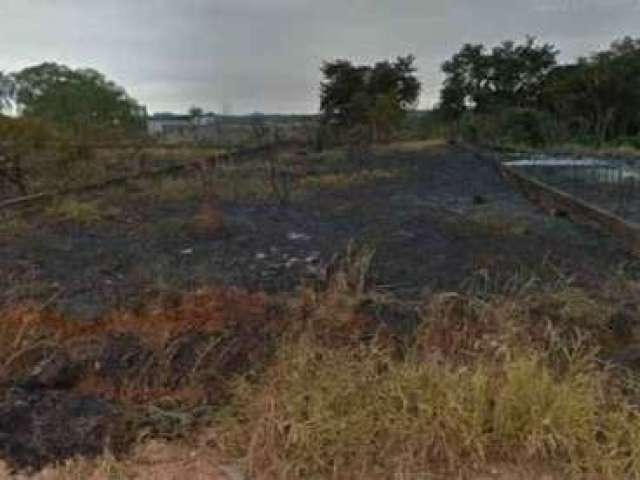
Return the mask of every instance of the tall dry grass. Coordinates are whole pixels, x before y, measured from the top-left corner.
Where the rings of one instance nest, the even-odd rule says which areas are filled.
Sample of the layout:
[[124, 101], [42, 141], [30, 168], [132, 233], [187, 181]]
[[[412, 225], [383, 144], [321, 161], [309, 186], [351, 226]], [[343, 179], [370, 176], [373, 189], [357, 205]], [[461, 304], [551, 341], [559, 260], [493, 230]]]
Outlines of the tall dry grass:
[[[562, 281], [552, 290], [536, 287], [536, 281], [522, 282], [523, 286], [484, 294], [438, 293], [401, 311], [417, 315], [417, 328], [403, 333], [370, 312], [392, 307], [397, 300], [368, 289], [367, 271], [374, 254], [370, 248], [352, 246], [336, 260], [323, 288], [305, 288], [299, 296], [278, 301], [233, 290], [211, 290], [159, 302], [138, 312], [118, 312], [95, 326], [77, 325], [34, 307], [4, 313], [0, 340], [5, 380], [30, 370], [36, 360], [64, 346], [69, 353], [89, 339], [97, 342], [133, 334], [150, 354], [138, 369], [118, 371], [120, 384], [93, 371], [72, 388], [137, 406], [137, 425], [148, 429], [144, 437], [190, 438], [196, 426], [184, 412], [191, 407], [214, 405], [204, 418], [214, 433], [213, 444], [226, 463], [244, 463], [249, 479], [327, 479], [454, 478], [476, 479], [496, 468], [523, 479], [528, 470], [550, 472], [550, 478], [640, 479], [640, 415], [636, 403], [638, 389], [628, 377], [604, 364], [600, 351], [611, 347], [616, 337], [607, 327], [617, 305]], [[174, 363], [185, 345], [196, 362]], [[124, 465], [116, 461], [113, 472]]]
[[603, 365], [597, 350], [605, 339], [610, 308], [590, 299], [586, 293], [570, 287], [552, 294], [527, 292], [517, 297], [497, 296], [487, 299], [459, 294], [434, 295], [421, 307], [422, 323], [410, 340], [394, 338], [391, 331], [365, 317], [352, 289], [338, 289], [306, 303], [306, 327], [283, 339], [272, 365], [258, 381], [238, 381], [230, 408], [218, 419], [222, 442], [229, 455], [245, 459], [250, 479], [293, 479], [320, 478], [343, 479], [435, 478], [475, 478], [495, 466], [510, 466], [524, 475], [527, 465], [553, 472], [552, 478], [640, 479], [640, 414], [633, 399], [635, 394], [624, 377]]

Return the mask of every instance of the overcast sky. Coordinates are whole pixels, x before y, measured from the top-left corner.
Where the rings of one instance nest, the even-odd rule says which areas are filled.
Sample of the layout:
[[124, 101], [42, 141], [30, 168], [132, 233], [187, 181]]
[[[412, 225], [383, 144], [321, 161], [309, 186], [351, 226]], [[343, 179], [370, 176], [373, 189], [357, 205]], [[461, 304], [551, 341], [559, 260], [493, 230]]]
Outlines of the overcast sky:
[[192, 103], [219, 113], [225, 104], [233, 113], [262, 112], [316, 112], [318, 104], [319, 67], [323, 59], [348, 58], [360, 63], [412, 53], [417, 56], [420, 76], [424, 87], [421, 106], [430, 106], [437, 98], [441, 78], [438, 66], [466, 42], [495, 43], [505, 39], [523, 39], [527, 33], [556, 44], [562, 51], [562, 59], [567, 60], [607, 45], [615, 38], [625, 35], [640, 36], [640, 0], [0, 0], [0, 70], [11, 71], [44, 61], [56, 61], [76, 67], [94, 67], [123, 86], [151, 111], [186, 111]]

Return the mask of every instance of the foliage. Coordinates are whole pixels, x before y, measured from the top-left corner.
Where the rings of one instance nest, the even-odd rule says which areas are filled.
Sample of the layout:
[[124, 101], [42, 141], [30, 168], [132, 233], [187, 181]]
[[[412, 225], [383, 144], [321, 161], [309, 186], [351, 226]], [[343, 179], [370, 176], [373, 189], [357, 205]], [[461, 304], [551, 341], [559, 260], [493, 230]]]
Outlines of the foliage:
[[544, 92], [544, 107], [563, 120], [569, 127], [574, 136], [592, 136], [599, 144], [619, 136], [637, 136], [640, 132], [640, 54], [640, 41], [627, 37], [612, 44], [609, 49], [595, 53], [588, 57], [580, 59], [577, 64], [564, 66], [555, 70], [546, 81]]
[[126, 93], [124, 89], [108, 79], [102, 74], [92, 69], [74, 69], [54, 63], [44, 63], [23, 70], [12, 75], [15, 86], [15, 102], [24, 117], [42, 119], [67, 128], [75, 133], [83, 133], [88, 131], [97, 132], [101, 130], [139, 130], [143, 125], [144, 109]]
[[73, 198], [63, 198], [55, 202], [46, 209], [45, 216], [62, 222], [68, 222], [83, 225], [89, 225], [100, 222], [106, 217], [117, 215], [117, 210], [113, 207], [109, 208], [97, 201], [85, 200], [81, 200]]
[[640, 40], [627, 37], [612, 43], [609, 48], [579, 59], [575, 63], [556, 66], [557, 51], [551, 44], [537, 45], [531, 37], [522, 45], [505, 42], [488, 53], [483, 45], [466, 45], [450, 60], [443, 65], [446, 78], [441, 94], [440, 112], [445, 118], [456, 119], [462, 135], [473, 140], [509, 142], [537, 146], [552, 142], [576, 141], [600, 145], [622, 138], [632, 146], [640, 134]]
[[529, 37], [523, 44], [516, 44], [511, 41], [506, 41], [488, 52], [483, 45], [466, 44], [453, 58], [443, 64], [442, 69], [446, 76], [445, 82], [441, 94], [441, 109], [453, 117], [458, 117], [468, 110], [485, 113], [506, 107], [530, 108], [536, 105], [541, 94], [542, 86], [547, 74], [555, 65], [558, 52], [552, 44], [537, 45], [535, 38]]
[[31, 173], [26, 163], [34, 156], [46, 149], [47, 144], [60, 139], [60, 134], [42, 121], [29, 119], [17, 119], [5, 117], [0, 117], [0, 187], [5, 186], [15, 189], [22, 195], [26, 195], [30, 191]]
[[194, 105], [189, 108], [189, 115], [194, 118], [198, 118], [204, 114], [204, 110], [200, 107]]
[[508, 108], [491, 114], [467, 113], [461, 117], [458, 123], [458, 132], [465, 140], [481, 144], [494, 144], [519, 145], [535, 147], [542, 147], [554, 143], [558, 138], [560, 132], [554, 117], [546, 112], [533, 109], [515, 108]]
[[405, 112], [417, 102], [421, 87], [415, 74], [414, 57], [410, 55], [404, 57], [398, 57], [395, 62], [381, 61], [372, 66], [362, 65], [354, 65], [345, 59], [332, 62], [325, 62], [322, 67], [322, 72], [325, 78], [321, 86], [321, 103], [320, 108], [324, 116], [324, 124], [331, 124], [348, 131], [360, 125], [367, 125], [369, 138], [375, 141], [388, 138], [391, 130], [403, 117]]

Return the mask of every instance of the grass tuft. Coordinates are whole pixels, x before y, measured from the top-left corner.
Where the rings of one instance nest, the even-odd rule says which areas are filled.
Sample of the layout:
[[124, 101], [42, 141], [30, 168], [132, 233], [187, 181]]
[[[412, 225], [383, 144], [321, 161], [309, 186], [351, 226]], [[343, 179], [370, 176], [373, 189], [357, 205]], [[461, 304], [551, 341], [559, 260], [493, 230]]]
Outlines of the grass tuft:
[[98, 200], [81, 200], [73, 198], [64, 198], [57, 201], [44, 211], [45, 216], [63, 222], [69, 222], [84, 225], [88, 225], [100, 222], [108, 217], [116, 216], [119, 212], [113, 208], [108, 208], [103, 205]]

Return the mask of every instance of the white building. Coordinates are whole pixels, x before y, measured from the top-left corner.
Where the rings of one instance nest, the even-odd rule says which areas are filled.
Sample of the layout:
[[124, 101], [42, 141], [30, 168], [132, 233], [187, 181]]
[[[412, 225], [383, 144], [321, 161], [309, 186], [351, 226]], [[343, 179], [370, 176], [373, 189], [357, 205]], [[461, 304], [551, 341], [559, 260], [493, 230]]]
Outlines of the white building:
[[157, 113], [147, 118], [147, 130], [150, 136], [198, 136], [199, 131], [204, 130], [208, 130], [217, 123], [214, 113], [210, 113], [197, 116], [185, 115], [179, 115], [171, 113]]

